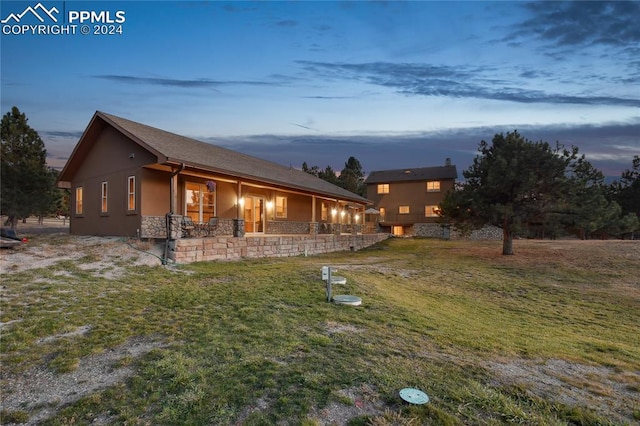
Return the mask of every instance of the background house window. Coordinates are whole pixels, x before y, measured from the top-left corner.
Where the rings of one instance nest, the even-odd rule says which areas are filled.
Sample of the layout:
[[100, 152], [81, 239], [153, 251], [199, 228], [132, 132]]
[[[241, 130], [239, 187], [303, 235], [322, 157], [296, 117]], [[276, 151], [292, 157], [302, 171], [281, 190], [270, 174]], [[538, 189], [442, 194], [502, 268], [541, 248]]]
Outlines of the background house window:
[[287, 216], [287, 198], [282, 196], [276, 196], [275, 199], [275, 209], [276, 217], [279, 218], [286, 218]]
[[75, 211], [76, 215], [82, 215], [83, 213], [83, 187], [77, 187], [75, 193]]
[[399, 206], [399, 214], [409, 214], [410, 212], [410, 207], [408, 206]]
[[438, 217], [439, 215], [438, 213], [439, 209], [438, 205], [429, 205], [425, 206], [425, 217]]
[[428, 181], [427, 184], [427, 191], [430, 192], [440, 192], [440, 181]]
[[379, 207], [380, 216], [380, 220], [384, 221], [386, 213], [386, 209], [383, 207]]
[[132, 211], [136, 209], [135, 194], [136, 196], [135, 189], [135, 176], [129, 176], [128, 179], [127, 192], [128, 196], [127, 209], [128, 211]]
[[185, 215], [190, 217], [195, 222], [208, 222], [211, 217], [215, 217], [215, 186], [204, 184], [193, 183], [187, 182], [185, 186]]
[[107, 213], [108, 211], [108, 183], [106, 182], [102, 182], [101, 185], [101, 213]]
[[389, 192], [389, 184], [378, 184], [377, 187], [377, 193], [380, 194], [388, 194]]
[[322, 202], [321, 205], [321, 220], [325, 221], [328, 220], [328, 207], [326, 203]]

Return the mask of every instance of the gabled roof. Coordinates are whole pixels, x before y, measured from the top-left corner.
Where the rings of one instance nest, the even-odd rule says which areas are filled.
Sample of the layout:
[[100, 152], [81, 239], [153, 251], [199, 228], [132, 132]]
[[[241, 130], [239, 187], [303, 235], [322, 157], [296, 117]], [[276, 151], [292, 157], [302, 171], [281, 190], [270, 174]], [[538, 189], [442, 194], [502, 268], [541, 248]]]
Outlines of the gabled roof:
[[457, 179], [457, 172], [455, 164], [443, 166], [418, 168], [399, 169], [376, 171], [370, 172], [364, 183], [370, 184], [399, 182], [422, 181], [434, 180], [453, 179]]
[[283, 187], [359, 203], [372, 204], [367, 199], [300, 170], [285, 166], [173, 133], [102, 112], [97, 111], [86, 129], [59, 177], [59, 181], [70, 181], [74, 172], [82, 161], [91, 144], [89, 140], [108, 124], [157, 157], [160, 164], [175, 165], [183, 164], [188, 167], [205, 171], [218, 173], [237, 178], [258, 181]]

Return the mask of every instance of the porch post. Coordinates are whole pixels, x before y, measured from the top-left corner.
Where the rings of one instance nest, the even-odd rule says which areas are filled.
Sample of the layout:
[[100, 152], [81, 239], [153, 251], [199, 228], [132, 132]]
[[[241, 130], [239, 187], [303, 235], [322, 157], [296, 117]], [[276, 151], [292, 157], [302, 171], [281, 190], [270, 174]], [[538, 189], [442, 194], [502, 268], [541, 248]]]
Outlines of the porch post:
[[241, 200], [242, 198], [242, 185], [241, 181], [238, 181], [237, 192], [237, 198], [236, 207], [237, 205], [236, 213], [236, 217], [233, 221], [233, 237], [244, 237], [245, 233], [245, 225], [243, 213], [243, 208]]

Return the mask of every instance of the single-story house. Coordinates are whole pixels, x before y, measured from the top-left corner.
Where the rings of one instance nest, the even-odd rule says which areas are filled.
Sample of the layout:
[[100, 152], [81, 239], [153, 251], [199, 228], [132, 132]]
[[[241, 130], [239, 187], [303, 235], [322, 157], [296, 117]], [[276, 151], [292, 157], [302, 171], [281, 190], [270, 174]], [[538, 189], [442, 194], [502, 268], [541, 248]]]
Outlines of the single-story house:
[[81, 235], [122, 236], [176, 240], [188, 238], [239, 237], [286, 235], [356, 235], [361, 233], [365, 209], [372, 204], [369, 200], [300, 170], [275, 163], [98, 111], [93, 116], [58, 178], [58, 187], [70, 190], [70, 233]]

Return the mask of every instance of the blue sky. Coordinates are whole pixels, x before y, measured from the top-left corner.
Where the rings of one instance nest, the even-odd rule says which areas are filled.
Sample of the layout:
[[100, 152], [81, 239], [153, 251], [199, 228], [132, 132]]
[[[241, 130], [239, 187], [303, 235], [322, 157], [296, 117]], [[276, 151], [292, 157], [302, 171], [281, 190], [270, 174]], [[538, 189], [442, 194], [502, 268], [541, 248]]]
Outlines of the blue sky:
[[[351, 155], [359, 159], [365, 171], [442, 165], [449, 156], [460, 172], [471, 165], [479, 142], [516, 128], [525, 138], [577, 146], [605, 174], [619, 177], [622, 170], [630, 168], [633, 155], [640, 155], [640, 14], [640, 2], [429, 2], [323, 2], [55, 1], [0, 2], [0, 16], [4, 21], [1, 39], [1, 113], [17, 105], [45, 141], [50, 164], [61, 168], [96, 109], [297, 168], [305, 161], [310, 165], [330, 166], [339, 171]], [[19, 29], [24, 24], [65, 25], [77, 24], [75, 34], [35, 34]], [[71, 11], [102, 12], [103, 22], [88, 22], [90, 34], [80, 34], [81, 23], [69, 20]], [[122, 34], [105, 35], [92, 33], [116, 20], [117, 12], [124, 12], [120, 23], [112, 23]], [[40, 2], [44, 24], [30, 12], [12, 19]], [[43, 15], [42, 9], [51, 10], [58, 23]]]

